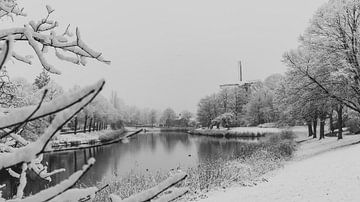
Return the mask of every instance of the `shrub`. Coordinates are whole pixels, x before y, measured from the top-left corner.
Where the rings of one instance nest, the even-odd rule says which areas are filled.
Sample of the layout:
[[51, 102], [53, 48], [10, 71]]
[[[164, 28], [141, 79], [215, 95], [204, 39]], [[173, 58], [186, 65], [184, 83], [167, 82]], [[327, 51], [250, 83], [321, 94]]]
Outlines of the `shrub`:
[[296, 136], [294, 132], [290, 130], [283, 130], [280, 134], [280, 139], [285, 140], [294, 140]]
[[346, 121], [346, 125], [349, 129], [349, 130], [351, 133], [355, 133], [356, 134], [360, 132], [360, 117], [352, 117], [352, 118]]

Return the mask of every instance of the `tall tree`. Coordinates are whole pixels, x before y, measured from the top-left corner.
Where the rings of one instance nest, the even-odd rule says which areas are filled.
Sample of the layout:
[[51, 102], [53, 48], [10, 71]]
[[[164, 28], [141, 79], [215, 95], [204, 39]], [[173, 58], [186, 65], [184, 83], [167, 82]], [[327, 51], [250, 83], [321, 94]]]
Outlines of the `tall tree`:
[[166, 126], [172, 126], [173, 121], [177, 118], [177, 116], [174, 110], [170, 108], [168, 108], [163, 111], [161, 119], [162, 121], [165, 125]]

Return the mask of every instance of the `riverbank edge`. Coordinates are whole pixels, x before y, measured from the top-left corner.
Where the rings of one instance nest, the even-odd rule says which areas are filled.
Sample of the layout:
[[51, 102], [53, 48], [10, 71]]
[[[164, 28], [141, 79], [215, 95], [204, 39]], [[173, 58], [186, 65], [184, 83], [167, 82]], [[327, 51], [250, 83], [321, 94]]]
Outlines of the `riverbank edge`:
[[115, 130], [99, 131], [92, 134], [92, 138], [88, 138], [79, 140], [70, 140], [72, 139], [66, 140], [54, 140], [49, 143], [50, 147], [45, 151], [48, 152], [55, 152], [71, 150], [85, 149], [91, 147], [95, 147], [102, 146], [122, 141], [124, 139], [130, 138], [130, 137], [139, 133], [143, 130], [141, 129], [135, 130], [131, 130], [124, 128], [120, 128], [122, 129]]
[[343, 140], [338, 141], [336, 137], [328, 137], [323, 140], [315, 139], [311, 137], [304, 137], [303, 134], [296, 134], [297, 136], [295, 141], [296, 145], [296, 150], [293, 156], [285, 161], [282, 161], [283, 165], [254, 179], [246, 184], [239, 184], [235, 183], [229, 187], [223, 188], [219, 187], [219, 188], [211, 190], [205, 194], [203, 198], [195, 201], [201, 201], [206, 200], [209, 196], [211, 197], [217, 194], [223, 193], [232, 188], [239, 187], [253, 187], [272, 180], [270, 179], [282, 172], [282, 169], [288, 165], [294, 163], [308, 159], [329, 152], [338, 150], [360, 144], [360, 135], [350, 134], [346, 135]]
[[[257, 142], [256, 144], [252, 143], [245, 143], [241, 149], [248, 152], [241, 158], [218, 159], [211, 162], [204, 162], [193, 168], [182, 169], [181, 167], [177, 168], [188, 174], [188, 178], [179, 186], [184, 186], [189, 188], [190, 192], [179, 200], [181, 201], [192, 201], [199, 200], [209, 192], [213, 190], [221, 189], [223, 187], [228, 187], [236, 183], [247, 184], [251, 184], [253, 180], [264, 173], [268, 172], [282, 166], [281, 162], [290, 157], [294, 150], [294, 135], [289, 131], [283, 131], [282, 133], [270, 137], [268, 141]], [[151, 174], [144, 174], [130, 173], [127, 177], [119, 176], [115, 174], [110, 177], [105, 178], [97, 185], [100, 187], [105, 185], [109, 185], [109, 189], [105, 190], [103, 194], [98, 195], [95, 201], [105, 201], [107, 195], [115, 193], [123, 198], [127, 198], [132, 194], [138, 193], [151, 187], [156, 185], [177, 170], [167, 172], [159, 172]], [[130, 185], [132, 186], [127, 186], [129, 182], [137, 182]], [[243, 172], [245, 168], [247, 172]]]
[[272, 134], [279, 133], [284, 129], [280, 128], [270, 128], [250, 127], [236, 127], [238, 128], [233, 128], [227, 129], [223, 128], [219, 129], [193, 129], [188, 131], [189, 134], [194, 135], [204, 136], [221, 137], [229, 138], [234, 137], [249, 137], [254, 138], [259, 137], [263, 137], [267, 134]]

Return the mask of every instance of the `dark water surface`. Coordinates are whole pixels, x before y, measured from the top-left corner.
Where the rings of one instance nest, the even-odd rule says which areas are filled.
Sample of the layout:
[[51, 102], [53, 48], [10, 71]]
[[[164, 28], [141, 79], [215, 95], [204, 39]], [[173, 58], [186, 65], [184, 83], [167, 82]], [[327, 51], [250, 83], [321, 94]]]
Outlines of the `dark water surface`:
[[[95, 157], [96, 161], [95, 165], [86, 174], [79, 182], [88, 186], [95, 185], [105, 177], [110, 177], [114, 173], [123, 176], [127, 175], [130, 171], [142, 173], [147, 172], [168, 171], [180, 167], [184, 169], [191, 167], [195, 167], [203, 162], [215, 160], [221, 158], [229, 158], [235, 156], [241, 156], [241, 146], [246, 142], [257, 142], [259, 138], [241, 139], [231, 139], [194, 136], [184, 133], [171, 133], [142, 133], [135, 136], [130, 139], [129, 143], [121, 143], [100, 147], [75, 151], [46, 154], [44, 157], [44, 161], [48, 162], [48, 172], [57, 169], [65, 167], [66, 171], [52, 176], [52, 182], [40, 181], [38, 177], [28, 173], [28, 183], [25, 189], [26, 196], [31, 193], [35, 194], [46, 187], [53, 186], [65, 179], [84, 165], [89, 157]], [[9, 176], [7, 172], [2, 172], [0, 175], [0, 184], [8, 185], [2, 189], [4, 197], [8, 197], [16, 192], [18, 180]]]

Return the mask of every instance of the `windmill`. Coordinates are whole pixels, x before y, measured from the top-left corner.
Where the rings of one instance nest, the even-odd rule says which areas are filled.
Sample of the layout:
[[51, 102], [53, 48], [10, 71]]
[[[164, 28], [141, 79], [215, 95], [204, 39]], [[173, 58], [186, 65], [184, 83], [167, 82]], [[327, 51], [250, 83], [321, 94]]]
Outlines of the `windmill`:
[[231, 88], [237, 87], [244, 88], [247, 92], [250, 88], [256, 81], [243, 81], [242, 64], [240, 60], [238, 63], [238, 77], [239, 83], [235, 83], [225, 84], [220, 85], [220, 89]]

